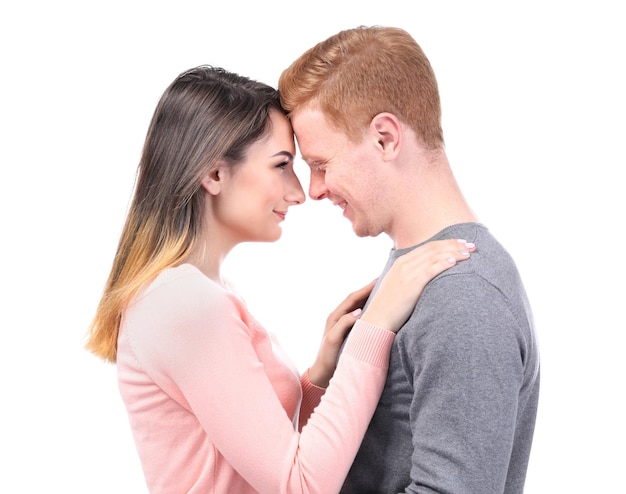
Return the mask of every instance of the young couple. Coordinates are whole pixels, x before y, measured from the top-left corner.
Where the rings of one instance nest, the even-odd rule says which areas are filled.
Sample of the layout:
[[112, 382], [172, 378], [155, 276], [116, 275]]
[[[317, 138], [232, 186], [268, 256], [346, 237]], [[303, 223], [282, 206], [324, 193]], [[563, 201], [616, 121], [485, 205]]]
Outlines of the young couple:
[[[90, 330], [87, 348], [107, 361], [116, 362], [120, 387], [149, 490], [153, 493], [411, 493], [522, 493], [533, 434], [539, 387], [539, 360], [530, 308], [513, 260], [470, 209], [458, 187], [445, 154], [438, 87], [430, 63], [412, 36], [398, 28], [361, 27], [340, 32], [310, 49], [281, 74], [278, 89], [218, 68], [203, 66], [184, 72], [166, 89], [156, 109], [147, 134], [133, 198], [109, 278]], [[301, 376], [269, 333], [254, 319], [235, 290], [221, 275], [220, 266], [231, 249], [241, 242], [278, 240], [288, 210], [306, 199], [294, 169], [294, 132], [303, 160], [310, 166], [310, 198], [328, 199], [340, 208], [358, 236], [388, 235], [395, 245], [377, 282], [351, 293], [328, 318], [317, 359]]]

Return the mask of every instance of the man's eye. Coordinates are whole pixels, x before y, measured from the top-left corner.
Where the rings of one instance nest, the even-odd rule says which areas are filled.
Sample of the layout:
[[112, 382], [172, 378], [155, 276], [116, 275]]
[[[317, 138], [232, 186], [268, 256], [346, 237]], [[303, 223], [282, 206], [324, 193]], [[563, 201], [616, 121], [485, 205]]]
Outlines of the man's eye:
[[319, 163], [311, 163], [310, 167], [314, 172], [321, 173], [325, 172], [326, 167], [325, 163], [317, 162]]

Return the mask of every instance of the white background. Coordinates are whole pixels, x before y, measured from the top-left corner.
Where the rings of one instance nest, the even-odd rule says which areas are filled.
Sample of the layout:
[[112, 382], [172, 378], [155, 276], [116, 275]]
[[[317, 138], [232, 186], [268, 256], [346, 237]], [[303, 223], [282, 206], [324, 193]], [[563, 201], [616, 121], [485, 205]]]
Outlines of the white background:
[[[429, 56], [440, 83], [448, 154], [460, 184], [476, 213], [516, 258], [534, 308], [542, 355], [542, 396], [526, 491], [531, 494], [625, 492], [624, 361], [624, 183], [626, 118], [624, 62], [625, 20], [617, 1], [445, 2], [372, 2], [240, 2], [145, 1], [61, 2], [5, 2], [0, 9], [0, 132], [2, 243], [1, 347], [0, 492], [143, 493], [145, 486], [116, 382], [115, 369], [82, 350], [83, 339], [108, 273], [131, 193], [143, 139], [154, 108], [164, 88], [183, 70], [206, 62], [276, 85], [280, 71], [307, 48], [337, 31], [361, 24], [396, 25], [410, 31]], [[348, 224], [331, 205], [310, 201], [291, 211], [277, 244], [240, 246], [225, 267], [259, 320], [276, 334], [302, 370], [316, 351], [326, 315], [347, 293], [378, 276], [391, 246], [388, 238], [357, 239]], [[305, 165], [296, 164], [306, 186]]]

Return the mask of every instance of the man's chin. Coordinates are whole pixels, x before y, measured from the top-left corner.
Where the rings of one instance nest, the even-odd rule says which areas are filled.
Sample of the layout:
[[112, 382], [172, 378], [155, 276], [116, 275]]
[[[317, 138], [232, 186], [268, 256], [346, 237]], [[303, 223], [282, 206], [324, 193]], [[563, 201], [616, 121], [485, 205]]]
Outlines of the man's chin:
[[371, 228], [369, 228], [365, 225], [360, 225], [356, 223], [351, 221], [353, 231], [355, 235], [361, 238], [367, 237], [371, 237], [373, 238], [379, 236], [384, 231], [380, 230], [374, 230]]
[[367, 229], [354, 223], [352, 223], [352, 228], [355, 235], [361, 238], [375, 236], [377, 235], [372, 235], [370, 231]]

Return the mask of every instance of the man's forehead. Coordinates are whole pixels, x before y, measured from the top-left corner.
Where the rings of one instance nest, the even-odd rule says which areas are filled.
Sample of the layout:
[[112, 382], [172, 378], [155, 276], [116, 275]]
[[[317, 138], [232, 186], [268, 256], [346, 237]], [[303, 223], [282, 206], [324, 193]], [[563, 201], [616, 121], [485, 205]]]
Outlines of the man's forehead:
[[300, 134], [305, 137], [310, 134], [323, 129], [329, 124], [324, 114], [318, 109], [309, 107], [305, 107], [292, 113], [290, 117], [296, 135]]
[[319, 136], [315, 136], [313, 131], [303, 130], [300, 134], [296, 134], [296, 138], [301, 157], [305, 162], [315, 161], [323, 158], [323, 151], [325, 148], [323, 142]]
[[329, 157], [334, 154], [333, 150], [337, 145], [338, 131], [330, 124], [321, 110], [313, 107], [306, 107], [299, 110], [292, 115], [292, 124], [302, 159], [309, 164], [319, 165], [319, 163], [328, 161]]

